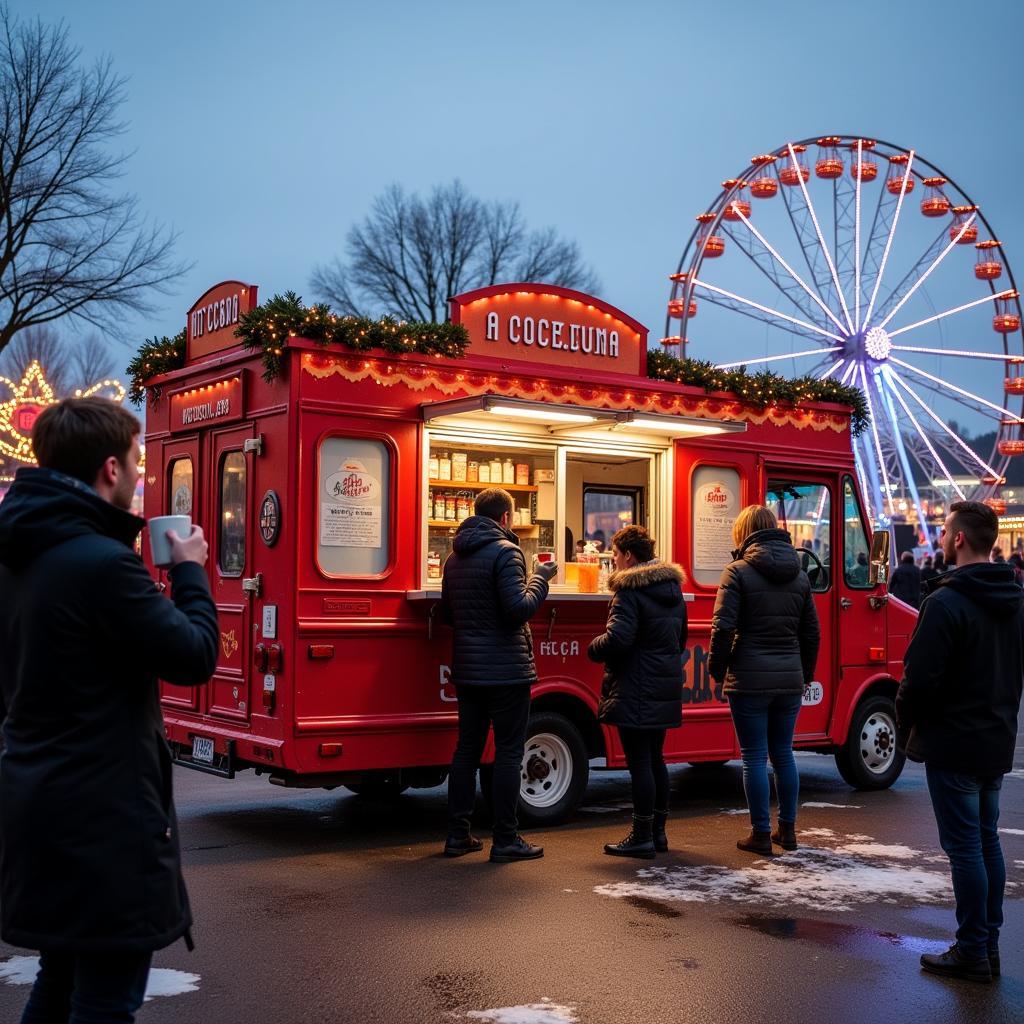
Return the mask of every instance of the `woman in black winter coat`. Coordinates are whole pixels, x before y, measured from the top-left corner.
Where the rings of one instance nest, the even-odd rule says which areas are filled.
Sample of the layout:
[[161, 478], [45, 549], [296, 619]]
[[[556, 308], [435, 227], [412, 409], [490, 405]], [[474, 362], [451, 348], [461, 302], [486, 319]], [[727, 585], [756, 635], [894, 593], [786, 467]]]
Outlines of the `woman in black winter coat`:
[[[773, 841], [788, 850], [796, 849], [795, 826], [799, 779], [791, 745], [805, 684], [812, 680], [821, 636], [808, 575], [801, 570], [800, 559], [788, 533], [779, 528], [774, 514], [762, 505], [751, 505], [741, 511], [733, 526], [734, 560], [722, 572], [713, 617], [708, 670], [715, 683], [724, 682], [743, 759], [743, 780], [752, 826], [751, 835], [737, 842], [738, 849], [771, 856]], [[779, 795], [779, 823], [777, 832], [771, 831], [767, 761], [771, 757]]]
[[633, 829], [624, 840], [603, 847], [608, 855], [649, 858], [668, 848], [665, 825], [667, 819], [669, 780], [662, 753], [667, 729], [681, 725], [683, 675], [681, 654], [687, 638], [687, 618], [681, 586], [686, 577], [679, 566], [654, 560], [654, 544], [644, 528], [632, 525], [617, 532], [611, 540], [615, 571], [608, 580], [612, 595], [605, 632], [590, 643], [589, 658], [605, 664], [598, 719], [617, 727], [631, 777], [633, 804]]

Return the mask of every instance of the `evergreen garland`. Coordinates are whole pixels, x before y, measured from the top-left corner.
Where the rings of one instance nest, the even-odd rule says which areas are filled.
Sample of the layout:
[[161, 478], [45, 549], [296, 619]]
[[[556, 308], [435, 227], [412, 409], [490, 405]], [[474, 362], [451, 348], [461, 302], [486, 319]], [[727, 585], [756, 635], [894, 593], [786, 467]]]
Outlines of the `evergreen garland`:
[[[272, 381], [280, 374], [283, 354], [289, 338], [302, 337], [323, 346], [335, 344], [354, 351], [382, 350], [391, 353], [415, 353], [460, 358], [470, 342], [465, 327], [449, 323], [403, 322], [386, 316], [378, 320], [333, 314], [326, 303], [305, 307], [297, 294], [289, 290], [243, 315], [235, 333], [249, 350], [261, 349], [265, 381]], [[707, 361], [677, 358], [660, 349], [647, 352], [647, 371], [650, 378], [701, 387], [707, 392], [730, 392], [759, 410], [778, 403], [799, 406], [810, 401], [834, 402], [852, 408], [851, 427], [855, 437], [867, 427], [869, 418], [865, 397], [859, 388], [807, 377], [788, 379], [766, 370], [752, 375], [744, 368], [724, 370]], [[127, 369], [132, 381], [128, 395], [137, 406], [145, 399], [146, 381], [185, 365], [186, 331], [171, 338], [153, 338], [142, 345]], [[159, 397], [160, 388], [149, 384], [154, 397]]]
[[378, 349], [391, 353], [414, 353], [456, 358], [462, 357], [470, 341], [464, 326], [449, 323], [402, 322], [390, 317], [373, 320], [364, 317], [337, 316], [326, 303], [305, 307], [297, 294], [289, 291], [272, 299], [241, 317], [235, 334], [242, 339], [246, 349], [261, 349], [265, 380], [270, 381], [280, 374], [281, 360], [288, 337], [302, 337], [323, 346], [334, 344], [356, 351]]
[[[128, 393], [130, 399], [137, 407], [144, 401], [147, 389], [146, 381], [154, 377], [182, 367], [185, 363], [186, 349], [186, 332], [184, 329], [172, 338], [164, 337], [151, 339], [144, 342], [128, 366], [127, 371], [131, 378], [131, 383]], [[161, 389], [157, 386], [148, 386], [155, 398], [159, 397]]]
[[731, 392], [748, 404], [760, 409], [782, 403], [798, 407], [809, 401], [834, 402], [852, 408], [851, 429], [855, 437], [869, 425], [869, 415], [865, 397], [861, 389], [828, 379], [822, 380], [806, 376], [791, 380], [766, 370], [751, 375], [744, 366], [733, 370], [722, 369], [707, 361], [691, 359], [680, 359], [661, 350], [648, 351], [648, 377], [704, 388], [706, 392]]

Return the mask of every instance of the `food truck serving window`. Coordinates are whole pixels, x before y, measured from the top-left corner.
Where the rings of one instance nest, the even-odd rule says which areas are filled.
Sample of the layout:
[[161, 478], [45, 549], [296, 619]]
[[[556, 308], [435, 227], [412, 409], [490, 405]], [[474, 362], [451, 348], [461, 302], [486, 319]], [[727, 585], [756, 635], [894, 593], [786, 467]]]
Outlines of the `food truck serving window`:
[[316, 551], [318, 568], [329, 577], [378, 576], [385, 572], [389, 563], [391, 460], [389, 449], [381, 440], [330, 436], [321, 441], [318, 452], [317, 542]]
[[191, 516], [193, 507], [193, 485], [194, 477], [192, 459], [186, 456], [174, 459], [170, 464], [170, 483], [168, 491], [168, 514], [183, 515]]
[[844, 497], [844, 545], [843, 560], [845, 581], [849, 587], [860, 589], [873, 589], [869, 579], [869, 561], [870, 541], [865, 531], [859, 505], [851, 477], [845, 477], [843, 485]]
[[221, 462], [220, 477], [220, 520], [218, 546], [218, 562], [221, 573], [225, 576], [240, 576], [244, 570], [245, 562], [246, 514], [246, 486], [247, 468], [244, 454], [240, 451], [231, 451], [224, 454]]

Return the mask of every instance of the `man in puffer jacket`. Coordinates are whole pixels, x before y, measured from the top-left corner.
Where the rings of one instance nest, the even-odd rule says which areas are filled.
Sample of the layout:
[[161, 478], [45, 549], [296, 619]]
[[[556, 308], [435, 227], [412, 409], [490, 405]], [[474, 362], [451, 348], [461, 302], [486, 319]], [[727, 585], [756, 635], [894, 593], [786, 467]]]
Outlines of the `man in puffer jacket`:
[[529, 622], [547, 596], [549, 580], [558, 572], [556, 562], [542, 563], [530, 577], [517, 537], [509, 528], [514, 504], [508, 492], [496, 487], [481, 491], [475, 501], [475, 515], [465, 520], [457, 530], [452, 553], [444, 564], [441, 605], [446, 622], [455, 628], [451, 677], [458, 696], [459, 735], [449, 774], [449, 834], [444, 847], [444, 855], [454, 857], [481, 850], [483, 844], [469, 832], [475, 793], [475, 778], [490, 726], [494, 728], [495, 751], [492, 785], [493, 837], [490, 861], [505, 862], [539, 858], [544, 852], [518, 835], [517, 809], [521, 767], [530, 708], [530, 686], [537, 680]]
[[992, 564], [988, 559], [1000, 528], [996, 514], [984, 502], [953, 502], [943, 530], [942, 545], [946, 563], [956, 568], [940, 576], [925, 601], [904, 659], [904, 677], [896, 698], [898, 743], [912, 761], [923, 761], [942, 848], [950, 858], [958, 926], [955, 944], [945, 953], [922, 955], [920, 964], [928, 972], [986, 983], [1001, 972], [998, 947], [1006, 874], [998, 829], [1000, 792], [1004, 775], [1013, 769], [1019, 711], [1024, 681], [1024, 595], [1008, 563]]

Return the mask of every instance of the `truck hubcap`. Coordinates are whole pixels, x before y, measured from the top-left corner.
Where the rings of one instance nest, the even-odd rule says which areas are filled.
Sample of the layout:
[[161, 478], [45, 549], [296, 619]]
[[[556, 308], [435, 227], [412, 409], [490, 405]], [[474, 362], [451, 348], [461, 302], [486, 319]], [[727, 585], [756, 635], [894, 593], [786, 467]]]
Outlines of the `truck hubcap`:
[[882, 712], [875, 712], [865, 721], [860, 738], [860, 754], [867, 769], [874, 774], [883, 774], [891, 764], [895, 750], [895, 723], [889, 714]]
[[521, 798], [526, 804], [536, 808], [548, 807], [558, 803], [570, 788], [572, 774], [571, 750], [559, 736], [549, 733], [542, 733], [530, 737], [527, 742], [521, 769]]

